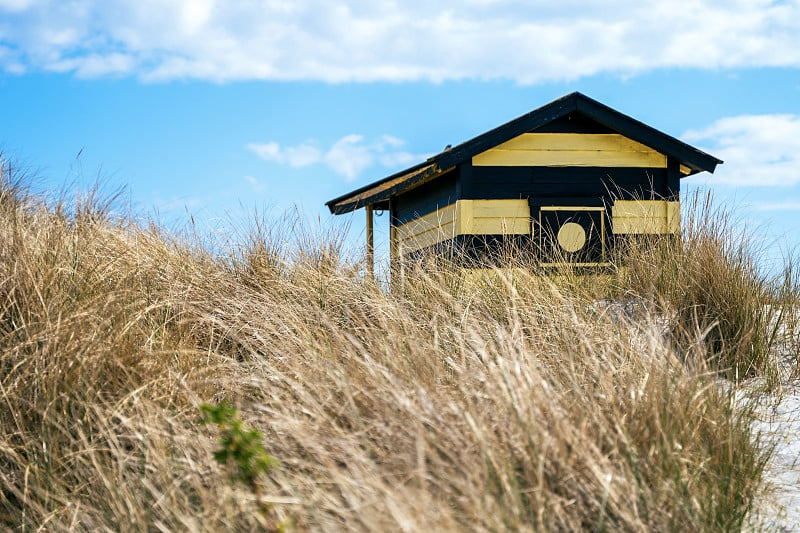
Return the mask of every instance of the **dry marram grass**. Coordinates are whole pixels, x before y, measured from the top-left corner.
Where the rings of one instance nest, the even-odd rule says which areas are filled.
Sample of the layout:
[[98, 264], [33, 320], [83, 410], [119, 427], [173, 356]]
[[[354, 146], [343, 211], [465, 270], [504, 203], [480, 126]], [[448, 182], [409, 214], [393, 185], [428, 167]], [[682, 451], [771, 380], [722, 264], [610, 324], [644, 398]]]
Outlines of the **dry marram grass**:
[[[755, 494], [768, 453], [758, 449], [749, 430], [749, 408], [738, 409], [704, 364], [707, 348], [701, 341], [681, 352], [665, 339], [656, 315], [640, 315], [638, 327], [596, 305], [576, 285], [530, 274], [483, 285], [459, 281], [445, 270], [409, 271], [403, 291], [388, 293], [359, 274], [359, 264], [342, 260], [336, 235], [315, 238], [305, 229], [290, 247], [279, 244], [258, 224], [244, 247], [214, 256], [199, 246], [125, 220], [115, 222], [98, 202], [49, 207], [6, 178], [0, 198], [0, 525], [13, 530], [184, 530], [201, 531], [269, 529], [277, 518], [288, 529], [330, 531], [663, 530], [739, 530]], [[226, 400], [238, 406], [247, 424], [264, 432], [266, 448], [281, 464], [261, 479], [263, 499], [273, 502], [274, 517], [264, 517], [251, 493], [230, 482], [214, 459], [215, 433], [198, 423], [200, 403]]]

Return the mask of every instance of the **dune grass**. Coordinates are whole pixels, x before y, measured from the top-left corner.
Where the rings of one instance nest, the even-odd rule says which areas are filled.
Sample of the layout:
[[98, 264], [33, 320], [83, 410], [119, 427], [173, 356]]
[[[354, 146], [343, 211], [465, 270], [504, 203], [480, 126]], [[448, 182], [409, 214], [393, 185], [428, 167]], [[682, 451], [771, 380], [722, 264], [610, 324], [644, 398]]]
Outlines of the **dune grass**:
[[708, 352], [708, 361], [716, 371], [735, 381], [756, 376], [764, 377], [769, 388], [778, 385], [780, 373], [775, 355], [779, 344], [787, 338], [794, 338], [797, 327], [797, 280], [790, 264], [771, 278], [759, 272], [757, 262], [761, 250], [750, 237], [746, 228], [739, 227], [728, 211], [714, 206], [712, 195], [696, 193], [685, 202], [687, 206], [681, 240], [633, 241], [618, 251], [620, 258], [615, 283], [617, 292], [651, 303], [660, 313], [670, 317], [673, 337], [678, 348], [692, 344], [700, 333]]
[[[584, 279], [568, 282], [523, 272], [488, 283], [468, 282], [447, 269], [408, 270], [402, 290], [388, 291], [363, 276], [362, 263], [343, 258], [341, 236], [295, 227], [286, 234], [260, 223], [235, 246], [215, 255], [195, 242], [109, 215], [108, 205], [95, 200], [49, 206], [10, 180], [5, 167], [0, 208], [0, 527], [12, 530], [124, 530], [500, 531], [511, 530], [729, 531], [741, 529], [759, 487], [769, 448], [760, 448], [750, 429], [750, 406], [734, 401], [734, 387], [720, 387], [717, 353], [733, 350], [740, 373], [762, 373], [761, 350], [769, 350], [770, 335], [720, 327], [721, 348], [709, 325], [722, 324], [718, 299], [695, 301], [707, 284], [687, 265], [693, 254], [647, 250], [634, 257], [645, 263], [608, 276], [601, 289]], [[234, 404], [247, 427], [263, 432], [265, 450], [279, 462], [256, 480], [258, 491], [230, 481], [226, 465], [214, 461], [218, 434], [202, 423], [200, 405]], [[748, 304], [764, 295], [737, 283], [743, 274], [710, 247], [721, 286]], [[653, 296], [634, 319], [596, 303], [597, 292], [626, 292], [634, 297]], [[678, 261], [670, 278], [647, 277], [646, 261]], [[668, 291], [674, 278], [698, 286], [681, 299]], [[756, 308], [743, 307], [730, 312], [740, 326]], [[664, 312], [679, 313], [664, 332]]]

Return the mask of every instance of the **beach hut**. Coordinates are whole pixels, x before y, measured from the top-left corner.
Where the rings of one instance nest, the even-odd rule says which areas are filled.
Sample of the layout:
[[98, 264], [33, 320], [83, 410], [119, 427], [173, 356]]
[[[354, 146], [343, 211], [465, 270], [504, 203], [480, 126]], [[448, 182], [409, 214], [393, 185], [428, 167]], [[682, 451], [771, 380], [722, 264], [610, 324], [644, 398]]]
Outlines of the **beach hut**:
[[330, 200], [327, 204], [332, 214], [345, 214], [364, 207], [366, 211], [367, 254], [370, 271], [373, 267], [373, 213], [377, 210], [388, 211], [390, 227], [390, 255], [392, 262], [432, 253], [474, 259], [487, 256], [486, 252], [512, 241], [544, 262], [553, 258], [583, 266], [604, 264], [615, 241], [630, 235], [674, 235], [680, 232], [680, 179], [704, 171], [713, 172], [720, 160], [576, 91], [456, 146], [451, 147], [411, 167]]

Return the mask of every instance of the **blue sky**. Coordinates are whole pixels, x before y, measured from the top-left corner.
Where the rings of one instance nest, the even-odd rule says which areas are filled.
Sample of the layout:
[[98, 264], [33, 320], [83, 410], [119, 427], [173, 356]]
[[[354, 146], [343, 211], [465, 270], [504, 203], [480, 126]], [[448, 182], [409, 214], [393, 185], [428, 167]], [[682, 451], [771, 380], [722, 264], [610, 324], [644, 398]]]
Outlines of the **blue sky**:
[[[254, 207], [277, 215], [296, 207], [309, 218], [329, 223], [324, 201], [417, 162], [449, 144], [457, 144], [575, 89], [725, 160], [714, 175], [704, 174], [685, 180], [687, 188], [709, 187], [754, 233], [773, 258], [800, 244], [800, 9], [800, 0], [636, 0], [534, 1], [466, 0], [443, 7], [433, 2], [355, 1], [348, 2], [171, 0], [108, 1], [0, 0], [0, 147], [4, 157], [38, 177], [39, 187], [86, 186], [99, 176], [109, 189], [122, 184], [139, 213], [156, 213], [168, 224], [179, 225], [189, 213], [213, 226], [221, 216], [243, 221]], [[363, 228], [363, 212], [351, 217], [354, 239]]]

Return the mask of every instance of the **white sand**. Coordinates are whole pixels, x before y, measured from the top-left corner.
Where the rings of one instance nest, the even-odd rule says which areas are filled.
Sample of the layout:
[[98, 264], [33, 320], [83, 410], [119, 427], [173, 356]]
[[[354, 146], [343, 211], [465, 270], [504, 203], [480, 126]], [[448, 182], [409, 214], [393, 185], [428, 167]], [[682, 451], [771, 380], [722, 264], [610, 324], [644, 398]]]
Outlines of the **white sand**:
[[795, 382], [784, 386], [776, 395], [762, 397], [759, 402], [758, 419], [754, 423], [754, 429], [762, 434], [762, 442], [770, 442], [775, 444], [775, 453], [765, 473], [767, 492], [759, 499], [751, 517], [750, 523], [751, 529], [777, 532], [800, 531], [800, 385]]
[[[774, 445], [774, 454], [765, 471], [765, 490], [757, 500], [748, 520], [747, 528], [756, 531], [781, 532], [800, 532], [800, 380], [790, 374], [796, 363], [796, 352], [800, 341], [792, 340], [788, 331], [780, 331], [784, 341], [779, 343], [775, 355], [783, 372], [780, 389], [773, 394], [763, 395], [758, 398], [757, 418], [752, 424], [763, 445]], [[649, 353], [648, 343], [663, 342], [669, 332], [669, 318], [654, 316], [641, 302], [634, 300], [605, 300], [596, 302], [592, 306], [596, 312], [607, 315], [610, 320], [629, 324], [632, 330], [631, 341], [642, 347], [642, 353]], [[739, 390], [741, 397], [763, 388], [757, 379]], [[720, 379], [720, 385], [724, 387], [730, 386], [729, 382]]]

